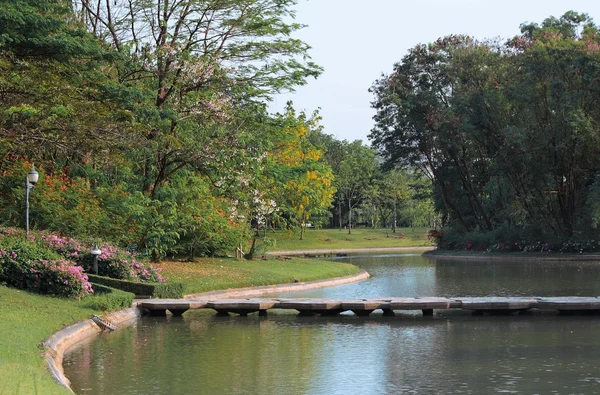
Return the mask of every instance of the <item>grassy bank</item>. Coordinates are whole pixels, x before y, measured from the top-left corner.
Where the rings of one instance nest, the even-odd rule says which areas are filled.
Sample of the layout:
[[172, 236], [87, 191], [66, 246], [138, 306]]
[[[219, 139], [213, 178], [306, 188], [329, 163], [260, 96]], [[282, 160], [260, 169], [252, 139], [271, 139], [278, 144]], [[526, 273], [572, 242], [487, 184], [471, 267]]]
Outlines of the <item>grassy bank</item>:
[[[54, 382], [47, 370], [40, 343], [56, 331], [75, 322], [88, 318], [93, 314], [103, 314], [87, 307], [88, 302], [63, 299], [37, 295], [0, 286], [0, 395], [17, 394], [67, 394], [67, 391]], [[315, 280], [343, 276], [360, 272], [357, 267], [343, 263], [314, 260], [296, 259], [287, 261], [273, 260], [240, 261], [232, 259], [199, 259], [195, 262], [165, 262], [160, 265], [168, 278], [186, 284], [186, 293], [197, 293], [207, 291], [242, 287]]]
[[305, 232], [304, 240], [299, 240], [299, 233], [283, 231], [267, 232], [267, 237], [275, 239], [275, 246], [268, 249], [268, 251], [323, 249], [379, 248], [402, 247], [432, 246], [433, 242], [427, 239], [426, 234], [428, 228], [421, 227], [419, 228], [398, 228], [394, 234], [390, 229], [357, 228], [352, 230], [352, 234], [348, 235], [348, 229], [309, 229]]
[[41, 355], [42, 349], [39, 345], [43, 340], [62, 328], [78, 321], [88, 318], [97, 311], [85, 307], [84, 303], [71, 300], [37, 295], [1, 286], [0, 287], [0, 394], [65, 394], [70, 393], [54, 382], [47, 370], [46, 363]]
[[310, 281], [343, 276], [358, 273], [360, 268], [345, 263], [307, 259], [295, 259], [284, 261], [273, 259], [248, 261], [229, 259], [207, 259], [200, 259], [195, 262], [163, 262], [159, 264], [167, 278], [184, 283], [188, 294], [231, 288], [289, 283], [296, 281]]

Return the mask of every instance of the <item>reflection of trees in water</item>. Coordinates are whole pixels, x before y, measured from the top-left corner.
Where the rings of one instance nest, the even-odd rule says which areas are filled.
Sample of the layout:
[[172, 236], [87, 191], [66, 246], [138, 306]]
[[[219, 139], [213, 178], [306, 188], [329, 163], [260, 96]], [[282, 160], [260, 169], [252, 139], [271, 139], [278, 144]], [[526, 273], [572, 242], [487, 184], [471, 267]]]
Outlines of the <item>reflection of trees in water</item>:
[[590, 262], [571, 262], [533, 261], [529, 260], [515, 261], [496, 260], [492, 261], [461, 260], [441, 260], [434, 261], [436, 274], [440, 295], [447, 296], [485, 296], [489, 295], [500, 296], [596, 296], [600, 291], [600, 285], [597, 280], [600, 276], [600, 266]]

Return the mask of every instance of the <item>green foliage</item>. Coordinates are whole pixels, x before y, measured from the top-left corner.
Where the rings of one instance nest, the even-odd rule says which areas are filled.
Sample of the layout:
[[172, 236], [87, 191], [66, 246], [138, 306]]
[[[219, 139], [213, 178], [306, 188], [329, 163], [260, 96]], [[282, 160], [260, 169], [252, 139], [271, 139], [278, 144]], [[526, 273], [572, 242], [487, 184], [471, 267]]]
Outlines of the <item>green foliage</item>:
[[149, 198], [139, 195], [137, 205], [143, 204], [143, 210], [136, 211], [132, 217], [139, 227], [139, 247], [147, 251], [155, 259], [170, 254], [184, 255], [192, 258], [196, 256], [212, 256], [220, 252], [231, 251], [238, 245], [243, 236], [244, 230], [241, 223], [232, 215], [228, 201], [214, 195], [208, 183], [201, 177], [187, 171], [183, 171], [158, 190], [154, 198]]
[[135, 296], [133, 293], [124, 291], [104, 285], [93, 283], [92, 284], [94, 291], [94, 296], [88, 296], [82, 300], [82, 305], [91, 309], [105, 311], [113, 311], [131, 307]]
[[150, 296], [154, 298], [183, 298], [185, 287], [182, 283], [176, 282], [152, 283], [142, 283], [96, 275], [91, 275], [90, 273], [89, 277], [92, 282], [100, 284], [117, 289], [138, 295], [145, 296]]
[[447, 230], [445, 245], [463, 248], [468, 240], [472, 249], [488, 245], [494, 240], [512, 239], [515, 232], [523, 233], [522, 244], [533, 245], [538, 241], [528, 238], [531, 233], [544, 244], [581, 238], [583, 234], [599, 235], [595, 228], [595, 177], [600, 168], [599, 127], [600, 101], [596, 92], [600, 87], [597, 77], [600, 66], [600, 41], [598, 29], [587, 15], [568, 12], [560, 18], [548, 18], [540, 25], [522, 26], [522, 34], [505, 43], [490, 41], [479, 42], [467, 36], [448, 36], [427, 45], [416, 45], [394, 68], [393, 73], [375, 82], [372, 88], [375, 98], [373, 105], [377, 112], [371, 136], [389, 166], [416, 166], [433, 180], [435, 206], [440, 211]]

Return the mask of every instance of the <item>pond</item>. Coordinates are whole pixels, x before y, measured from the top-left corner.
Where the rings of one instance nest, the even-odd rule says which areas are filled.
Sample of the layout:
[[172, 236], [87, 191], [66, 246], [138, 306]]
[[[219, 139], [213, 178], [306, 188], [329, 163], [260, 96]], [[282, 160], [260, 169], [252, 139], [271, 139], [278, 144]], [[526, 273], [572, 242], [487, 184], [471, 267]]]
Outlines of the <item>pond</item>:
[[[189, 311], [181, 318], [144, 317], [133, 327], [104, 335], [73, 349], [65, 358], [65, 371], [76, 393], [95, 394], [356, 394], [520, 392], [525, 393], [594, 393], [600, 381], [599, 363], [600, 337], [596, 336], [600, 317], [545, 314], [476, 317], [464, 312], [437, 314], [433, 317], [423, 317], [417, 312], [388, 317], [376, 314], [361, 318], [346, 314], [336, 317], [301, 317], [288, 313], [270, 313], [268, 317], [215, 317], [212, 313]], [[600, 264], [583, 262], [438, 261], [415, 254], [352, 256], [343, 259], [367, 270], [373, 278], [357, 283], [278, 296], [349, 298], [407, 296], [600, 296]]]

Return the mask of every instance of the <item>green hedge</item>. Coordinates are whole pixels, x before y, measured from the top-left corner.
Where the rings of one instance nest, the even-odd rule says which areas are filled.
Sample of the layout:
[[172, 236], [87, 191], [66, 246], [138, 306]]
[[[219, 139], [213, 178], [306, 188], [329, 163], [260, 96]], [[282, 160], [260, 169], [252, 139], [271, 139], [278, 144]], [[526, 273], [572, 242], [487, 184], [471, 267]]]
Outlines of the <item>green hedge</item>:
[[124, 291], [104, 285], [95, 283], [92, 283], [94, 294], [87, 297], [82, 301], [84, 306], [98, 310], [111, 311], [131, 307], [135, 296], [133, 293]]
[[88, 274], [89, 279], [92, 283], [101, 284], [135, 294], [137, 296], [150, 296], [153, 298], [171, 298], [173, 299], [182, 298], [184, 294], [185, 284], [176, 282], [154, 283], [141, 283]]

